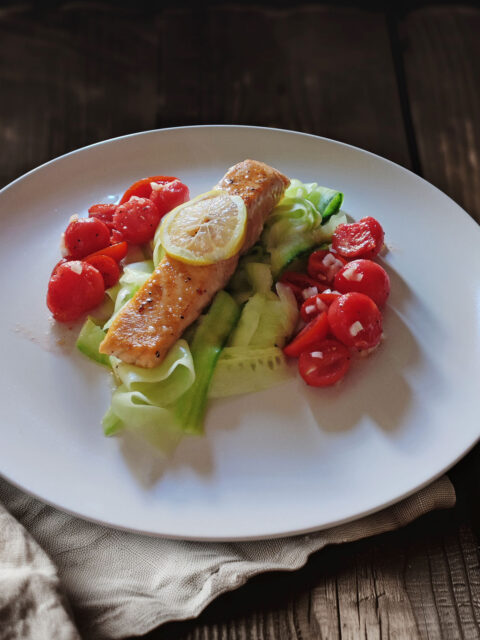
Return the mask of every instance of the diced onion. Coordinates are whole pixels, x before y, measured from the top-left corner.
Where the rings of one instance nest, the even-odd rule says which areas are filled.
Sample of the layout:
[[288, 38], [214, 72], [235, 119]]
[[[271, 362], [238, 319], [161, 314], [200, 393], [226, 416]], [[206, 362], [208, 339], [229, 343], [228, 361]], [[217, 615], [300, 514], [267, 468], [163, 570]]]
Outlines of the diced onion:
[[343, 268], [344, 264], [337, 258], [331, 253], [327, 253], [321, 262], [327, 267], [328, 272], [327, 273], [327, 280], [332, 281], [337, 273]]
[[71, 261], [70, 264], [70, 269], [75, 273], [79, 275], [82, 273], [83, 269], [83, 263], [80, 261]]
[[337, 262], [338, 262], [337, 258], [334, 257], [331, 253], [327, 253], [324, 257], [322, 261], [323, 264], [328, 267], [333, 265]]
[[312, 286], [305, 289], [304, 289], [302, 293], [303, 297], [305, 300], [319, 293], [317, 287]]
[[358, 321], [355, 321], [350, 327], [349, 332], [352, 337], [355, 337], [358, 333], [364, 329], [363, 325]]
[[357, 271], [355, 265], [350, 265], [343, 271], [342, 275], [346, 280], [360, 282], [363, 278], [363, 273]]

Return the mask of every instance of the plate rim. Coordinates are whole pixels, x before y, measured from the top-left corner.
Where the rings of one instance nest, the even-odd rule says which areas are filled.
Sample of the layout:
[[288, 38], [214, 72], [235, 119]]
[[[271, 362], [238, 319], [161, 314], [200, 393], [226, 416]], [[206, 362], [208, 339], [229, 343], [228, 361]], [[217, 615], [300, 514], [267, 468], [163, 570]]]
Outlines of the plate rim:
[[[277, 533], [254, 535], [227, 536], [168, 534], [116, 524], [83, 514], [43, 497], [7, 476], [0, 469], [0, 476], [13, 486], [30, 496], [40, 501], [75, 517], [106, 527], [132, 533], [169, 539], [208, 542], [220, 542], [255, 541], [284, 538], [299, 535], [309, 534], [353, 522], [388, 508], [408, 498], [436, 481], [471, 451], [480, 440], [480, 428], [476, 436], [463, 451], [451, 461], [425, 480], [414, 487], [387, 501], [368, 509], [356, 513], [350, 516], [319, 525], [304, 528], [292, 529]], [[137, 138], [170, 131], [185, 131], [201, 129], [236, 129], [259, 130], [266, 133], [273, 132], [304, 137], [337, 145], [374, 158], [404, 172], [434, 191], [439, 193], [465, 215], [472, 222], [472, 227], [479, 228], [475, 219], [446, 193], [411, 170], [393, 161], [372, 152], [350, 144], [325, 137], [298, 131], [273, 127], [227, 124], [202, 124], [152, 129], [106, 139], [73, 150], [49, 160], [21, 175], [0, 189], [0, 198], [8, 191], [31, 176], [44, 170], [54, 164], [77, 154], [83, 153], [89, 150], [131, 138]]]
[[78, 148], [55, 157], [31, 169], [0, 188], [0, 196], [20, 181], [56, 162], [86, 151], [90, 149], [110, 144], [121, 140], [145, 136], [161, 132], [200, 129], [244, 129], [291, 134], [335, 144], [367, 155], [386, 163], [406, 173], [435, 191], [441, 194], [466, 215], [473, 224], [475, 228], [479, 226], [475, 219], [460, 205], [450, 196], [438, 187], [413, 171], [385, 157], [352, 144], [340, 141], [327, 137], [295, 130], [255, 125], [221, 124], [200, 124], [175, 127], [155, 128], [105, 139]]
[[[289, 530], [285, 532], [268, 534], [231, 536], [192, 536], [169, 533], [165, 534], [108, 522], [89, 516], [84, 515], [40, 496], [7, 477], [0, 470], [0, 477], [7, 481], [11, 485], [32, 498], [69, 515], [97, 525], [127, 533], [171, 540], [181, 540], [193, 542], [209, 542], [213, 543], [230, 542], [250, 542], [289, 538], [297, 536], [304, 536], [356, 522], [394, 506], [433, 484], [468, 454], [480, 440], [480, 433], [473, 443], [450, 464], [429, 479], [398, 497], [374, 507], [345, 518], [338, 519], [322, 525]], [[435, 507], [429, 511], [437, 510], [442, 507]], [[455, 495], [456, 491], [454, 486], [451, 482]]]

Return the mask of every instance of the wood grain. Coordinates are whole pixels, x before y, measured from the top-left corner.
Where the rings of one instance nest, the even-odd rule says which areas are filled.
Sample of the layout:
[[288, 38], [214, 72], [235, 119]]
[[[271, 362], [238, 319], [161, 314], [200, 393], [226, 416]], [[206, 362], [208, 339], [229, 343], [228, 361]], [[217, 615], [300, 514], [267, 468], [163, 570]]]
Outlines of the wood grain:
[[109, 7], [94, 10], [68, 3], [60, 10], [49, 10], [39, 13], [28, 8], [6, 11], [0, 15], [0, 133], [2, 144], [0, 159], [0, 181], [2, 185], [26, 171], [50, 159], [79, 147], [112, 137], [155, 127], [156, 109], [156, 33], [150, 27], [151, 21], [148, 16], [113, 10]]
[[307, 131], [358, 145], [408, 166], [409, 161], [384, 14], [343, 8], [308, 7], [289, 10], [260, 10], [254, 7], [211, 7], [206, 9], [168, 9], [151, 14], [89, 3], [64, 3], [61, 8], [38, 12], [26, 9], [5, 11], [0, 20], [0, 82], [7, 99], [0, 101], [0, 131], [6, 152], [0, 159], [0, 183], [5, 183], [31, 168], [69, 150], [104, 139], [148, 128], [213, 123], [255, 124]]
[[423, 8], [406, 16], [399, 25], [403, 48], [408, 90], [423, 174], [425, 178], [447, 193], [480, 223], [480, 11], [472, 7], [450, 7]]
[[161, 27], [161, 95], [157, 125], [174, 126], [180, 124], [228, 123], [264, 125], [306, 131], [360, 146], [408, 166], [409, 162], [385, 16], [377, 12], [364, 12], [357, 9], [310, 6], [287, 10], [228, 7], [194, 11], [166, 10], [158, 20]]

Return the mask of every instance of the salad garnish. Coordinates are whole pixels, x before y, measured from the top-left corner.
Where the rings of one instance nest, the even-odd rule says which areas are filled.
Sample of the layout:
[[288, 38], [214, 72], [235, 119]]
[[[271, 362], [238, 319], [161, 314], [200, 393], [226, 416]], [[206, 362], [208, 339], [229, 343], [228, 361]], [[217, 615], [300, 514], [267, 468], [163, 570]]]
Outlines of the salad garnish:
[[[51, 274], [46, 301], [56, 321], [72, 323], [90, 312], [78, 336], [77, 347], [83, 354], [112, 371], [116, 386], [102, 425], [107, 436], [132, 431], [163, 451], [171, 451], [185, 434], [202, 434], [208, 399], [263, 390], [292, 378], [292, 360], [297, 359], [300, 377], [313, 388], [334, 385], [345, 377], [355, 356], [372, 352], [382, 341], [382, 312], [390, 291], [389, 275], [375, 259], [384, 245], [384, 232], [379, 222], [371, 216], [350, 224], [341, 209], [344, 194], [333, 189], [289, 179], [273, 169], [255, 161], [246, 161], [230, 169], [216, 190], [189, 200], [189, 188], [177, 178], [166, 176], [143, 177], [126, 190], [118, 204], [94, 204], [86, 217], [73, 217], [64, 233], [64, 255]], [[132, 356], [117, 348], [104, 348], [120, 330], [127, 314], [134, 314], [142, 343]], [[153, 308], [160, 309], [162, 304], [168, 306], [173, 334], [160, 346]], [[269, 177], [267, 212], [254, 209], [262, 195], [260, 175]], [[160, 299], [158, 274], [170, 270], [171, 295]], [[249, 195], [242, 186], [252, 173], [256, 181]], [[137, 356], [146, 347], [148, 359]]]

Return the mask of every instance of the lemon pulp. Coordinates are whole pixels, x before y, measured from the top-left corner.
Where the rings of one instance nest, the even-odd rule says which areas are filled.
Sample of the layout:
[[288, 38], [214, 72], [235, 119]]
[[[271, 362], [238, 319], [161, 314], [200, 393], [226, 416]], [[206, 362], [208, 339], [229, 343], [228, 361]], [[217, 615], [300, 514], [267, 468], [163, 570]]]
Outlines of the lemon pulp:
[[203, 265], [212, 264], [229, 258], [240, 250], [245, 236], [247, 216], [245, 204], [240, 196], [234, 196], [222, 190], [214, 190], [199, 196], [179, 206], [166, 215], [162, 220], [159, 230], [159, 239], [165, 251], [168, 255], [188, 264]]

